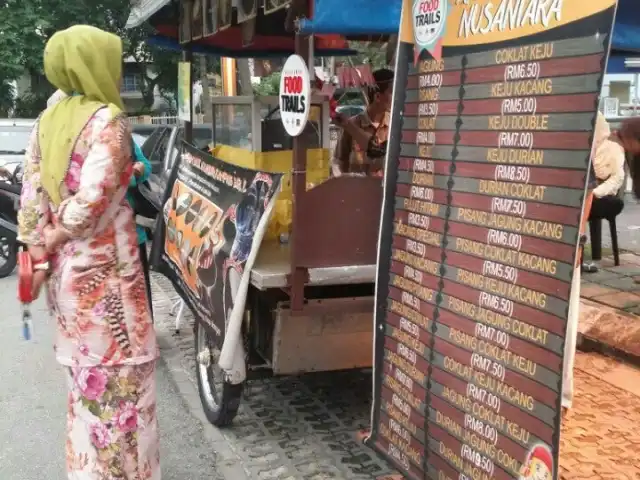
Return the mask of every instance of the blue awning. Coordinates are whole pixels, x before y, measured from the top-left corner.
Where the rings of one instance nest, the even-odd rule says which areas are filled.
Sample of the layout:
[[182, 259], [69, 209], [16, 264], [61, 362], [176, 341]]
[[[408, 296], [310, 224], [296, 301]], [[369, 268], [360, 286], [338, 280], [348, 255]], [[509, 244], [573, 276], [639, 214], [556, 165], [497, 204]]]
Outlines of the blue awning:
[[[348, 35], [385, 35], [396, 34], [399, 28], [402, 0], [314, 0], [313, 19], [303, 19], [300, 23], [300, 28], [303, 33], [335, 34]], [[612, 54], [616, 52], [640, 52], [640, 0], [619, 0], [616, 19], [612, 41]], [[128, 28], [140, 25], [146, 21], [163, 7], [168, 4], [171, 0], [135, 0], [127, 24]], [[207, 47], [203, 47], [208, 53], [212, 52]], [[282, 52], [274, 52], [274, 56], [278, 56]]]
[[631, 25], [620, 22], [616, 22], [613, 35], [611, 49], [615, 51], [640, 52], [640, 11], [637, 18], [639, 22], [635, 25]]
[[[313, 19], [303, 19], [300, 24], [300, 28], [303, 33], [333, 33], [345, 35], [355, 35], [396, 34], [399, 28], [402, 0], [314, 0]], [[617, 13], [612, 42], [612, 50], [633, 51], [640, 51], [640, 0], [619, 0]]]
[[300, 23], [300, 29], [302, 33], [353, 35], [389, 35], [398, 33], [402, 0], [314, 0], [313, 19], [303, 19]]
[[628, 66], [625, 61], [635, 58], [640, 58], [640, 0], [619, 0], [611, 45], [611, 50], [607, 65], [607, 74], [630, 74], [640, 73], [640, 68]]
[[640, 52], [640, 0], [619, 0], [612, 40], [612, 51]]
[[[636, 65], [640, 65], [640, 63], [635, 63], [640, 61], [640, 53], [626, 52], [612, 51], [609, 56], [606, 74], [640, 74], [640, 66], [634, 66]], [[629, 62], [630, 60], [635, 60], [631, 65]]]

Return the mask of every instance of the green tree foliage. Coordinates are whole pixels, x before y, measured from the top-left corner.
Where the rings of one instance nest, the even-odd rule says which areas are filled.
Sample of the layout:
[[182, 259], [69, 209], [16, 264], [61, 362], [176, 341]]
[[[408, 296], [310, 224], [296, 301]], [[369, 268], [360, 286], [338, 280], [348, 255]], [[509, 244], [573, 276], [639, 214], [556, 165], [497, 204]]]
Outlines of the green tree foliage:
[[12, 109], [14, 100], [15, 90], [13, 84], [3, 79], [0, 82], [0, 117], [6, 117]]
[[378, 42], [358, 42], [354, 41], [350, 43], [350, 47], [359, 53], [351, 59], [355, 65], [370, 64], [373, 71], [387, 66], [386, 57], [386, 43]]
[[37, 9], [24, 0], [2, 0], [0, 4], [0, 113], [4, 115], [13, 108], [14, 92], [13, 82], [19, 78], [33, 63], [33, 59], [42, 57], [42, 51], [39, 47], [41, 39], [38, 33], [39, 20]]
[[177, 63], [180, 55], [147, 46], [144, 41], [150, 32], [150, 27], [145, 25], [135, 29], [124, 29], [130, 9], [130, 0], [0, 0], [0, 113], [8, 111], [14, 106], [11, 93], [11, 83], [24, 75], [30, 76], [33, 80], [31, 91], [15, 102], [16, 113], [30, 113], [29, 117], [43, 109], [47, 98], [54, 89], [45, 81], [36, 81], [43, 76], [42, 54], [47, 40], [57, 31], [78, 24], [89, 24], [117, 34], [123, 38], [125, 59], [133, 57], [136, 63], [130, 63], [139, 77], [145, 109], [149, 109], [153, 103], [156, 86], [163, 93], [174, 93], [177, 89]]
[[253, 86], [253, 90], [255, 95], [260, 96], [277, 96], [279, 93], [280, 82], [281, 76], [281, 72], [275, 72], [271, 74], [260, 79], [260, 83]]

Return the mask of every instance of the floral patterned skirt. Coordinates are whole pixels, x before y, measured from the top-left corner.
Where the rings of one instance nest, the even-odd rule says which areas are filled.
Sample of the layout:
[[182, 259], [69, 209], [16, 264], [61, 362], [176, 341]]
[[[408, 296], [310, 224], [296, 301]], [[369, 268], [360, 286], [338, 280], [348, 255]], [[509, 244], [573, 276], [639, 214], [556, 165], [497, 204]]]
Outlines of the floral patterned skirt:
[[156, 408], [155, 373], [155, 361], [140, 365], [117, 367], [76, 367], [66, 368], [69, 388], [68, 403], [66, 454], [68, 480], [160, 480], [159, 441]]

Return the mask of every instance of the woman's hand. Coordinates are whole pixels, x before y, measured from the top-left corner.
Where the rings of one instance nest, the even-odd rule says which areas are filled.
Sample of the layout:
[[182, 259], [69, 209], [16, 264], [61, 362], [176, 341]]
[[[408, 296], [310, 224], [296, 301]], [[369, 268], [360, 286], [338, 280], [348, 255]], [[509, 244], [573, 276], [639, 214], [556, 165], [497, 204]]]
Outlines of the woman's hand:
[[38, 270], [33, 273], [32, 290], [32, 297], [34, 301], [38, 298], [43, 285], [46, 281], [47, 277], [47, 271]]
[[353, 117], [349, 117], [340, 113], [336, 113], [333, 119], [334, 124], [338, 126], [348, 132], [346, 133], [352, 134], [354, 130], [358, 131], [359, 129], [358, 125], [354, 122]]
[[340, 127], [344, 128], [345, 123], [347, 122], [348, 118], [342, 114], [338, 112], [337, 112], [333, 115], [332, 119], [334, 124]]
[[45, 241], [45, 246], [48, 253], [54, 253], [58, 248], [60, 246], [70, 239], [67, 233], [58, 227], [56, 227], [49, 225], [43, 229], [43, 233]]
[[136, 177], [140, 177], [144, 174], [145, 170], [145, 165], [141, 162], [135, 162], [133, 166], [133, 172]]
[[[33, 272], [32, 289], [32, 297], [34, 300], [37, 299], [40, 293], [42, 286], [46, 281], [47, 277], [47, 272], [40, 270], [36, 270]], [[45, 247], [37, 245], [29, 245], [28, 250], [29, 254], [33, 260], [31, 260], [35, 262], [48, 261], [48, 256]]]

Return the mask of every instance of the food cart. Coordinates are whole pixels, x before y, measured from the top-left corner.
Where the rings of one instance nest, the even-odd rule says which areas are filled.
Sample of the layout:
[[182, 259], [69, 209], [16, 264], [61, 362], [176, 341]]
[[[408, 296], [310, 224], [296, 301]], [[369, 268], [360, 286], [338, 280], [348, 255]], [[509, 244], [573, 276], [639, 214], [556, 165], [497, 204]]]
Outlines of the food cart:
[[[482, 3], [404, 0], [403, 12], [413, 11], [413, 25], [403, 13], [396, 74], [403, 100], [394, 99], [392, 118], [402, 118], [405, 127], [391, 128], [389, 158], [396, 158], [404, 141], [405, 157], [387, 164], [378, 264], [376, 258], [382, 188], [374, 178], [333, 178], [308, 188], [309, 157], [307, 136], [295, 137], [290, 161], [292, 214], [289, 242], [264, 242], [250, 275], [251, 288], [242, 319], [249, 370], [280, 374], [369, 366], [374, 324], [376, 344], [372, 426], [367, 442], [408, 478], [557, 478], [563, 385], [570, 331], [569, 316], [579, 292], [578, 238], [584, 230], [590, 197], [585, 197], [585, 175], [591, 153], [593, 122], [616, 4], [615, 0], [598, 0], [588, 6], [545, 2], [543, 8], [556, 8], [557, 28], [515, 29], [483, 41], [456, 37], [454, 25]], [[517, 96], [502, 88], [494, 96], [486, 86], [521, 80], [518, 55], [503, 56], [525, 45], [519, 52], [542, 56], [530, 59], [531, 76], [566, 86], [558, 92], [529, 92], [534, 111], [558, 123], [542, 132], [519, 134], [531, 143], [512, 143], [524, 126], [491, 127], [491, 117], [505, 118], [504, 108]], [[208, 417], [217, 426], [230, 422], [238, 407], [243, 385], [216, 373], [216, 358], [206, 331], [197, 323], [195, 336], [201, 398]], [[554, 200], [530, 197], [517, 204], [525, 208], [515, 213], [505, 200], [516, 196], [513, 190], [493, 193], [480, 190], [498, 179], [511, 186], [532, 184], [557, 194]], [[250, 98], [240, 100], [251, 109], [251, 163], [266, 158], [264, 128], [263, 103]], [[540, 162], [524, 162], [521, 178], [510, 177], [503, 165], [510, 159], [480, 154], [505, 147], [517, 152], [537, 151]], [[449, 37], [420, 44], [414, 29], [433, 23], [449, 24]], [[410, 226], [411, 205], [395, 219], [397, 199], [424, 205], [422, 219]], [[232, 163], [241, 157], [233, 145], [217, 145], [214, 126], [214, 155]], [[316, 131], [326, 132], [326, 107], [319, 99]], [[298, 33], [294, 50], [308, 59], [307, 41]], [[441, 58], [420, 56], [426, 48], [440, 49]], [[421, 114], [418, 107], [433, 101], [437, 107]], [[216, 107], [226, 111], [235, 100], [226, 99]], [[569, 96], [579, 94], [584, 101], [581, 107]], [[322, 133], [315, 147], [326, 146]], [[446, 153], [431, 154], [434, 145]], [[443, 11], [453, 4], [451, 17]], [[423, 37], [439, 30], [430, 27]]]
[[[348, 177], [329, 178], [329, 106], [326, 98], [314, 96], [310, 120], [304, 133], [292, 139], [285, 134], [277, 110], [278, 99], [236, 96], [213, 98], [213, 122], [212, 155], [225, 162], [285, 173], [282, 192], [267, 235], [252, 269], [242, 330], [245, 346], [248, 377], [266, 372], [278, 375], [369, 367], [372, 363], [373, 321], [377, 244], [383, 191], [380, 178]], [[241, 46], [247, 35], [246, 24], [234, 25], [225, 9], [231, 8], [232, 0], [200, 2], [183, 1], [160, 6], [148, 20], [159, 34], [149, 40], [165, 47], [186, 49], [183, 59], [190, 61], [193, 51], [236, 57], [284, 56], [295, 52], [307, 61], [317, 54], [339, 55], [351, 52], [334, 48], [344, 48], [344, 38], [332, 35], [316, 38], [298, 31], [313, 2], [267, 0], [251, 20], [255, 37], [248, 48]], [[237, 413], [243, 388], [242, 382], [230, 382], [216, 365], [219, 353], [213, 350], [209, 333], [196, 320], [195, 335], [199, 390], [204, 410], [209, 420], [217, 426], [229, 424]], [[370, 33], [382, 38], [396, 30], [399, 20], [400, 2], [392, 2], [384, 8], [386, 20], [377, 24]], [[232, 136], [226, 126], [239, 113], [244, 111], [248, 131]], [[145, 14], [133, 9], [130, 26], [145, 20]], [[205, 25], [189, 23], [194, 17]], [[259, 32], [268, 32], [258, 41]], [[312, 29], [311, 21], [307, 20], [307, 29]], [[397, 22], [389, 22], [389, 13]]]

